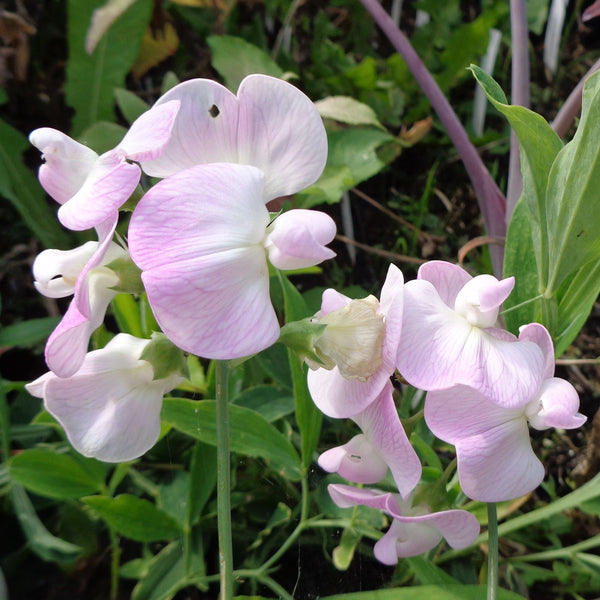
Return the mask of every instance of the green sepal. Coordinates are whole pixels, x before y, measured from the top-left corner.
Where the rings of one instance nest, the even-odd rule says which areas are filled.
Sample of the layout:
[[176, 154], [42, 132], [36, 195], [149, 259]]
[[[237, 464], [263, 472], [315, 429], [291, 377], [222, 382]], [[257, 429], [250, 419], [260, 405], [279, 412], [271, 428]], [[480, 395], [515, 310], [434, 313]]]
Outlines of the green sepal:
[[297, 321], [293, 321], [285, 324], [281, 329], [280, 336], [278, 340], [296, 353], [301, 361], [308, 359], [321, 366], [326, 366], [322, 359], [317, 353], [314, 345], [324, 332], [328, 325], [315, 322], [310, 317]]
[[120, 293], [141, 294], [145, 290], [141, 278], [141, 271], [129, 257], [127, 258], [119, 258], [105, 266], [115, 273], [119, 278], [119, 283], [115, 285], [112, 289]]
[[186, 358], [182, 350], [173, 344], [163, 333], [153, 331], [150, 342], [146, 345], [139, 359], [148, 361], [153, 366], [154, 372], [154, 380], [164, 379], [173, 374], [180, 374], [186, 378], [189, 378], [189, 372]]

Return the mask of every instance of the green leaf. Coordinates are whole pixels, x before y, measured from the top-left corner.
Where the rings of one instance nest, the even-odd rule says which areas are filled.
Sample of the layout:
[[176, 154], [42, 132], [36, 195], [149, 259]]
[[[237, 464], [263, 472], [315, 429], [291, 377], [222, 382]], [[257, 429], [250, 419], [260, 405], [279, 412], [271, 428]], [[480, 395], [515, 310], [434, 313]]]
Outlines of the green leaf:
[[29, 490], [37, 494], [48, 497], [61, 499], [76, 498], [93, 493], [100, 489], [103, 484], [103, 478], [98, 477], [77, 460], [67, 455], [58, 453], [45, 449], [32, 449], [23, 451], [12, 458], [9, 465], [9, 470], [11, 477]]
[[107, 523], [111, 527], [124, 536], [140, 542], [150, 542], [164, 540], [169, 540], [181, 535], [181, 528], [175, 519], [147, 500], [138, 498], [128, 494], [122, 494], [114, 498], [99, 496], [90, 496], [82, 498], [83, 502], [95, 510]]
[[17, 323], [4, 327], [0, 330], [0, 347], [30, 347], [46, 339], [58, 324], [61, 319], [57, 317], [43, 317], [29, 320]]
[[107, 121], [98, 121], [86, 128], [80, 135], [78, 139], [81, 143], [89, 147], [99, 154], [103, 154], [117, 146], [126, 134], [127, 129], [121, 125]]
[[119, 109], [127, 121], [130, 125], [142, 114], [147, 111], [150, 107], [147, 103], [134, 93], [128, 90], [122, 88], [114, 89], [115, 98]]
[[215, 488], [217, 479], [217, 468], [216, 447], [197, 441], [192, 456], [190, 467], [190, 473], [191, 475], [189, 493], [187, 522], [190, 526], [195, 524], [200, 517]]
[[[304, 191], [299, 197], [299, 205], [305, 208], [324, 201], [331, 202], [339, 201], [343, 192], [348, 190], [378, 173], [386, 166], [388, 158], [392, 160], [395, 156], [395, 152], [385, 159], [378, 151], [383, 145], [395, 143], [395, 138], [386, 132], [377, 129], [367, 128], [353, 128], [328, 132], [328, 157], [326, 169], [320, 179]], [[317, 199], [310, 197], [316, 195]]]
[[294, 398], [290, 389], [272, 385], [259, 385], [247, 389], [234, 398], [233, 402], [238, 405], [251, 409], [259, 413], [270, 423], [290, 414], [294, 411]]
[[372, 126], [383, 129], [383, 127], [379, 121], [374, 110], [369, 106], [351, 97], [345, 96], [330, 96], [314, 103], [322, 117], [332, 119], [342, 123], [353, 125], [363, 125]]
[[[457, 585], [445, 584], [443, 585], [432, 585], [376, 590], [346, 594], [323, 597], [321, 600], [435, 600], [486, 600], [486, 587], [473, 585]], [[502, 600], [523, 600], [523, 597], [517, 594], [503, 589], [499, 589], [497, 599]]]
[[548, 293], [554, 293], [569, 275], [577, 271], [588, 261], [596, 261], [600, 259], [600, 211], [598, 211], [598, 191], [600, 187], [600, 146], [598, 142], [597, 124], [600, 118], [600, 74], [596, 73], [587, 79], [584, 85], [581, 119], [575, 136], [559, 153], [553, 165], [548, 182], [547, 197], [547, 214], [549, 233], [549, 270], [547, 283]]
[[[296, 481], [300, 478], [300, 460], [290, 441], [260, 415], [250, 410], [230, 403], [229, 409], [230, 421], [230, 438], [232, 451], [249, 456], [260, 457], [266, 460], [274, 470], [280, 471], [282, 475]], [[194, 438], [216, 446], [216, 419], [215, 402], [211, 400], [197, 401], [168, 398], [163, 401], [162, 420]]]
[[142, 338], [146, 337], [143, 330], [143, 326], [140, 311], [140, 307], [132, 295], [128, 294], [118, 294], [112, 301], [111, 306], [120, 331], [138, 337]]
[[406, 559], [419, 582], [424, 585], [434, 584], [435, 585], [454, 585], [459, 584], [459, 582], [429, 560], [428, 560], [421, 556], [415, 556]]
[[143, 35], [150, 21], [153, 4], [152, 0], [138, 0], [117, 19], [100, 41], [92, 54], [88, 55], [85, 49], [85, 38], [90, 24], [93, 11], [106, 3], [104, 0], [89, 0], [85, 2], [78, 0], [69, 0], [67, 8], [69, 57], [65, 90], [67, 103], [76, 111], [73, 121], [73, 131], [76, 135], [97, 121], [114, 121], [114, 88], [124, 88], [125, 77], [138, 56]]
[[208, 36], [207, 41], [212, 53], [212, 65], [223, 78], [227, 87], [235, 93], [240, 83], [247, 75], [258, 73], [280, 78], [284, 75], [283, 70], [264, 51], [240, 38], [226, 35]]
[[135, 587], [131, 596], [131, 600], [170, 600], [181, 589], [189, 585], [195, 585], [202, 590], [207, 590], [206, 585], [201, 581], [205, 574], [205, 565], [201, 533], [195, 530], [191, 537], [186, 566], [186, 553], [181, 542], [177, 541], [168, 545], [147, 563], [143, 577]]
[[83, 549], [75, 545], [54, 536], [48, 531], [38, 517], [28, 496], [23, 488], [19, 485], [14, 484], [11, 488], [11, 498], [15, 514], [19, 521], [31, 550], [45, 561], [71, 563], [75, 561], [81, 556]]
[[509, 297], [504, 303], [504, 310], [503, 314], [507, 329], [517, 336], [520, 325], [537, 321], [541, 318], [539, 301], [532, 300], [539, 295], [539, 285], [538, 268], [536, 263], [531, 234], [531, 220], [530, 213], [525, 201], [522, 197], [515, 207], [508, 229], [506, 240], [504, 266], [504, 277], [515, 276], [515, 286]]
[[359, 533], [352, 528], [345, 528], [342, 533], [339, 544], [332, 550], [332, 559], [336, 568], [341, 571], [345, 571], [350, 567], [356, 548], [362, 537]]
[[471, 70], [492, 104], [507, 118], [519, 141], [521, 165], [523, 176], [523, 196], [531, 217], [531, 234], [540, 276], [545, 277], [547, 273], [548, 253], [549, 252], [547, 227], [548, 219], [547, 210], [546, 189], [551, 169], [555, 159], [563, 147], [561, 140], [541, 116], [521, 106], [511, 106], [507, 104], [505, 96], [496, 82], [478, 67], [472, 65]]
[[46, 195], [36, 178], [21, 160], [21, 156], [24, 151], [31, 148], [27, 138], [0, 119], [0, 195], [9, 200], [19, 212], [25, 223], [46, 248], [66, 248], [70, 246], [68, 237], [56, 219], [56, 211], [50, 208], [47, 202]]
[[[307, 380], [307, 365], [299, 359], [295, 352], [288, 350], [289, 361], [292, 378], [295, 401], [295, 411], [296, 419], [301, 435], [301, 447], [302, 463], [305, 468], [309, 467], [312, 461], [312, 457], [319, 441], [323, 415], [314, 403], [308, 389]], [[284, 274], [280, 272], [279, 277], [284, 297], [285, 320], [289, 322], [299, 320], [308, 316], [308, 309], [302, 295]]]

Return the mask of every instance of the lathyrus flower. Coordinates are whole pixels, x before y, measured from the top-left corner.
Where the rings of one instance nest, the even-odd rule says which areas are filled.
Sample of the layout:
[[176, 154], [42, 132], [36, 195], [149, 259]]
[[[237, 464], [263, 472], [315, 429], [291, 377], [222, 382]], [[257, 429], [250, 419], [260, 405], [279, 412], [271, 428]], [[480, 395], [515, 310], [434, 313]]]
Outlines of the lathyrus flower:
[[327, 138], [319, 112], [310, 99], [294, 86], [282, 80], [264, 75], [255, 74], [247, 77], [241, 82], [236, 96], [222, 85], [207, 79], [194, 79], [175, 86], [157, 101], [155, 108], [176, 100], [180, 105], [169, 143], [159, 157], [141, 161], [144, 171], [150, 175], [163, 178], [196, 165], [210, 163], [237, 163], [257, 167], [266, 175], [262, 191], [265, 202], [281, 196], [294, 194], [315, 182], [323, 171], [327, 156]]
[[218, 163], [192, 167], [160, 181], [141, 199], [132, 216], [129, 229], [129, 246], [132, 258], [142, 271], [142, 278], [152, 309], [164, 333], [183, 350], [208, 358], [227, 359], [249, 356], [275, 343], [279, 333], [279, 324], [269, 296], [268, 260], [279, 269], [294, 269], [317, 264], [336, 254], [323, 246], [335, 236], [335, 224], [329, 216], [318, 211], [292, 210], [277, 217], [273, 222], [265, 206], [265, 174], [257, 168], [240, 164]]
[[388, 381], [378, 398], [360, 413], [351, 418], [359, 425], [362, 432], [353, 438], [345, 445], [327, 450], [319, 457], [318, 464], [328, 472], [336, 472], [351, 482], [369, 484], [376, 483], [385, 478], [389, 467], [402, 498], [406, 498], [413, 490], [420, 480], [422, 468], [418, 456], [409, 442], [400, 420], [392, 397], [393, 385]]
[[73, 230], [83, 230], [98, 226], [107, 220], [111, 222], [121, 205], [125, 203], [137, 186], [141, 173], [140, 167], [131, 161], [149, 160], [158, 156], [167, 143], [179, 105], [176, 100], [156, 106], [141, 115], [133, 124], [117, 147], [101, 155], [57, 130], [50, 128], [35, 129], [29, 136], [30, 142], [41, 151], [44, 162], [40, 168], [38, 176], [42, 186], [54, 200], [61, 204], [58, 213], [59, 220], [66, 227]]
[[45, 349], [45, 358], [48, 366], [58, 377], [69, 377], [79, 369], [84, 359], [92, 332], [102, 324], [108, 306], [117, 293], [113, 288], [120, 282], [119, 276], [106, 265], [118, 259], [128, 259], [127, 251], [111, 241], [116, 225], [116, 214], [111, 225], [98, 229], [100, 236], [99, 242], [88, 242], [82, 246], [68, 251], [49, 249], [39, 254], [33, 265], [34, 283], [39, 292], [46, 296], [54, 298], [65, 297], [73, 293], [74, 297], [61, 321], [49, 337]]
[[363, 505], [382, 510], [394, 519], [387, 533], [374, 545], [374, 554], [377, 560], [388, 565], [395, 565], [399, 559], [419, 555], [431, 550], [444, 538], [452, 548], [462, 549], [471, 545], [478, 536], [480, 529], [477, 519], [469, 512], [457, 509], [431, 513], [426, 505], [412, 506], [410, 498], [404, 501], [396, 494], [379, 490], [361, 489], [341, 484], [329, 484], [328, 490], [333, 501], [341, 508]]
[[124, 334], [118, 334], [104, 348], [87, 353], [79, 370], [74, 374], [65, 378], [58, 377], [50, 371], [25, 386], [27, 390], [34, 396], [44, 399], [45, 408], [54, 416], [64, 429], [73, 447], [84, 456], [93, 457], [106, 462], [121, 462], [134, 459], [142, 455], [154, 445], [160, 435], [160, 411], [164, 394], [174, 388], [184, 379], [178, 370], [156, 377], [156, 368], [143, 356], [152, 342]]
[[528, 402], [540, 387], [544, 358], [539, 346], [528, 340], [517, 341], [515, 336], [495, 326], [500, 306], [515, 286], [513, 277], [499, 281], [491, 275], [481, 275], [473, 278], [460, 267], [441, 261], [432, 261], [420, 267], [417, 280], [408, 282], [404, 287], [405, 299], [402, 337], [397, 356], [397, 368], [411, 385], [428, 391], [445, 389], [458, 384], [473, 387], [492, 402], [505, 407], [518, 407]]
[[319, 409], [328, 416], [339, 418], [353, 417], [367, 408], [381, 393], [395, 369], [396, 359], [402, 330], [403, 293], [404, 283], [402, 273], [397, 267], [390, 265], [381, 293], [380, 302], [373, 296], [360, 300], [352, 300], [332, 289], [326, 290], [323, 295], [321, 309], [314, 318], [315, 322], [327, 325], [323, 333], [316, 341], [315, 350], [320, 359], [320, 364], [309, 361], [308, 385], [312, 398]]
[[540, 370], [541, 382], [528, 399], [527, 403], [516, 408], [507, 408], [500, 406], [479, 391], [464, 385], [458, 385], [446, 390], [434, 391], [427, 394], [425, 405], [425, 419], [432, 432], [438, 437], [456, 447], [459, 480], [464, 493], [471, 498], [485, 502], [494, 502], [512, 499], [530, 492], [540, 484], [544, 476], [544, 467], [533, 451], [530, 441], [528, 425], [539, 430], [555, 427], [566, 429], [577, 428], [585, 422], [586, 417], [578, 413], [579, 403], [578, 394], [571, 384], [562, 379], [554, 377], [554, 352], [551, 337], [542, 325], [530, 324], [521, 329], [519, 340], [537, 344], [543, 351], [545, 362]]

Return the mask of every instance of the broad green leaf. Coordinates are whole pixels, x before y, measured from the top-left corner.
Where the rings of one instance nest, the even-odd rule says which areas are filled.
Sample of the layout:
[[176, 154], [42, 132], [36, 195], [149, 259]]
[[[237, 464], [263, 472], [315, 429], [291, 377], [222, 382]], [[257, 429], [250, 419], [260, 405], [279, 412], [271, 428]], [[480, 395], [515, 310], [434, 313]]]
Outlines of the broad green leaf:
[[392, 145], [396, 144], [395, 138], [386, 132], [378, 129], [368, 128], [352, 128], [328, 132], [328, 156], [326, 168], [320, 179], [302, 193], [299, 198], [300, 205], [305, 208], [321, 202], [327, 202], [331, 203], [339, 201], [344, 192], [377, 174], [386, 166], [388, 159], [393, 160], [395, 153], [385, 157], [378, 152], [384, 145]]
[[[300, 478], [300, 460], [291, 442], [272, 425], [256, 412], [230, 403], [229, 407], [230, 425], [230, 439], [232, 451], [249, 456], [260, 457], [267, 461], [274, 470], [280, 471], [282, 475], [296, 481]], [[173, 398], [168, 398], [163, 401], [162, 420], [194, 438], [216, 446], [216, 414], [214, 401], [206, 400], [200, 402]]]
[[575, 272], [588, 261], [598, 261], [600, 257], [600, 211], [598, 211], [598, 191], [600, 187], [600, 146], [598, 142], [598, 123], [600, 119], [600, 73], [596, 73], [587, 79], [584, 86], [581, 118], [575, 136], [559, 153], [551, 169], [547, 192], [547, 213], [549, 232], [549, 253], [548, 292], [554, 293], [570, 274]]
[[508, 105], [506, 98], [497, 83], [487, 74], [479, 68], [472, 65], [471, 70], [492, 104], [507, 118], [519, 141], [521, 165], [523, 176], [523, 196], [531, 215], [531, 231], [539, 275], [546, 276], [548, 246], [547, 233], [547, 210], [546, 189], [550, 172], [555, 159], [563, 147], [561, 140], [541, 116], [523, 107]]
[[30, 144], [25, 136], [0, 119], [0, 195], [9, 200], [19, 212], [25, 223], [46, 248], [68, 248], [70, 245], [68, 237], [60, 225], [56, 217], [56, 211], [48, 205], [46, 195], [37, 179], [23, 163], [21, 157], [24, 151], [30, 148]]
[[345, 96], [330, 96], [314, 103], [322, 117], [332, 119], [342, 123], [353, 125], [368, 125], [383, 129], [383, 127], [377, 118], [376, 114], [371, 107], [351, 97]]
[[111, 26], [101, 39], [91, 55], [87, 54], [85, 46], [86, 34], [90, 25], [93, 11], [105, 4], [104, 0], [69, 0], [67, 7], [69, 57], [65, 90], [67, 103], [76, 111], [73, 121], [73, 134], [78, 135], [85, 129], [97, 121], [114, 121], [114, 88], [124, 88], [125, 77], [138, 56], [142, 39], [151, 17], [153, 4], [152, 0], [138, 0], [123, 13]]
[[216, 485], [217, 475], [217, 466], [216, 447], [197, 441], [192, 456], [190, 467], [190, 473], [191, 475], [189, 493], [187, 522], [190, 526], [195, 524], [200, 517], [204, 508], [211, 496]]
[[65, 454], [60, 454], [47, 449], [33, 449], [23, 451], [12, 458], [9, 465], [10, 474], [13, 479], [34, 493], [44, 496], [63, 499], [76, 498], [93, 493], [99, 490], [103, 484], [103, 478], [98, 477], [77, 460]]
[[[459, 585], [446, 584], [442, 585], [432, 585], [397, 588], [382, 590], [375, 590], [324, 597], [320, 600], [486, 600], [486, 587], [474, 585]], [[497, 599], [502, 600], [523, 600], [523, 597], [517, 594], [503, 589], [499, 589]]]
[[558, 291], [557, 295], [558, 303], [558, 327], [555, 333], [555, 356], [560, 357], [575, 338], [585, 323], [600, 293], [600, 261], [592, 261], [583, 265], [573, 278], [567, 279]]
[[332, 559], [336, 568], [341, 571], [345, 571], [350, 567], [356, 548], [362, 537], [359, 533], [352, 528], [347, 528], [343, 530], [338, 546], [335, 547], [332, 552]]
[[122, 114], [129, 124], [131, 124], [142, 114], [150, 108], [148, 104], [137, 95], [130, 91], [125, 89], [119, 88], [114, 91], [116, 102]]
[[507, 300], [503, 304], [504, 310], [503, 314], [507, 329], [517, 336], [520, 325], [540, 320], [540, 300], [536, 301], [532, 300], [539, 295], [539, 285], [538, 270], [531, 234], [531, 219], [529, 209], [523, 197], [515, 207], [507, 232], [504, 263], [504, 277], [515, 276], [515, 287]]
[[[312, 461], [312, 457], [319, 441], [323, 415], [314, 403], [308, 389], [307, 380], [307, 366], [292, 350], [288, 349], [289, 362], [292, 375], [296, 419], [301, 435], [301, 449], [302, 463], [305, 468], [309, 467]], [[302, 295], [283, 273], [280, 273], [280, 281], [284, 297], [285, 322], [299, 320], [309, 316], [308, 309]]]
[[165, 547], [145, 565], [143, 576], [134, 589], [130, 600], [170, 600], [181, 589], [189, 585], [195, 585], [202, 590], [206, 590], [206, 584], [202, 584], [202, 579], [205, 575], [205, 565], [201, 531], [194, 531], [190, 537], [189, 546], [186, 551], [180, 541], [173, 542]]
[[15, 514], [19, 521], [31, 550], [44, 560], [51, 562], [58, 562], [71, 563], [77, 560], [82, 554], [82, 548], [52, 535], [45, 527], [38, 517], [31, 502], [24, 489], [20, 485], [15, 484], [11, 485], [11, 498]]
[[13, 324], [0, 329], [0, 347], [29, 347], [38, 343], [46, 339], [57, 325], [60, 320], [58, 317], [44, 317], [29, 320]]
[[272, 385], [259, 385], [247, 389], [233, 399], [234, 404], [245, 407], [260, 413], [268, 422], [273, 422], [282, 417], [292, 413], [294, 410], [294, 398], [290, 389]]
[[137, 541], [148, 542], [173, 539], [181, 535], [181, 529], [176, 520], [147, 500], [128, 494], [122, 494], [114, 498], [102, 496], [90, 496], [82, 498], [83, 502], [95, 510], [107, 523], [111, 527], [124, 536]]
[[166, 481], [161, 484], [157, 501], [158, 507], [177, 521], [183, 530], [188, 526], [187, 518], [189, 513], [188, 506], [188, 500], [190, 488], [190, 473], [184, 471], [175, 473], [170, 481]]
[[262, 50], [241, 38], [225, 35], [209, 36], [207, 40], [212, 53], [212, 65], [223, 78], [227, 87], [235, 93], [241, 81], [248, 75], [258, 73], [280, 78], [284, 75], [283, 70]]
[[107, 0], [105, 4], [94, 11], [92, 18], [91, 24], [87, 31], [86, 42], [86, 51], [91, 55], [98, 43], [111, 25], [123, 12], [133, 4], [137, 0]]
[[101, 154], [110, 150], [117, 146], [126, 134], [127, 129], [121, 125], [106, 121], [98, 121], [86, 128], [80, 135], [78, 140], [85, 145], [93, 149], [96, 153]]
[[429, 560], [426, 559], [422, 556], [406, 558], [417, 579], [422, 585], [427, 585], [431, 584], [436, 585], [455, 585], [460, 583], [439, 567]]

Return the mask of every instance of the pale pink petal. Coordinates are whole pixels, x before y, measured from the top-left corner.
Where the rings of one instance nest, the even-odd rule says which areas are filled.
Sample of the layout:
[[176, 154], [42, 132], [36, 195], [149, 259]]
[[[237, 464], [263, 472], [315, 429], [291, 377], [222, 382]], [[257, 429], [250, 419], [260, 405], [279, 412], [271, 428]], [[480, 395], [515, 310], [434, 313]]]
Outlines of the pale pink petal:
[[[308, 387], [314, 402], [323, 413], [333, 418], [345, 418], [352, 417], [364, 410], [373, 402], [382, 391], [395, 369], [397, 350], [401, 341], [404, 285], [401, 271], [391, 264], [382, 289], [378, 314], [385, 314], [385, 330], [382, 351], [382, 366], [365, 382], [343, 378], [337, 367], [330, 370], [320, 369], [308, 371]], [[351, 300], [333, 290], [326, 290], [323, 295], [322, 309], [319, 314], [326, 314], [345, 305]]]
[[[402, 498], [406, 498], [413, 490], [420, 481], [422, 469], [420, 461], [408, 439], [399, 418], [392, 396], [393, 386], [388, 382], [379, 397], [362, 412], [354, 416], [353, 420], [357, 423], [375, 450], [383, 459], [389, 467]], [[380, 480], [369, 482], [355, 482], [359, 483], [375, 483]]]
[[519, 328], [519, 340], [524, 341], [529, 341], [535, 343], [540, 347], [545, 358], [544, 378], [549, 378], [553, 377], [555, 369], [555, 357], [553, 341], [547, 329], [542, 325], [538, 323], [530, 323]]
[[283, 270], [300, 269], [318, 264], [323, 261], [334, 257], [336, 253], [325, 246], [335, 238], [336, 228], [335, 223], [331, 217], [323, 212], [303, 209], [295, 209], [282, 214], [269, 226], [266, 244], [270, 262], [278, 269]]
[[269, 277], [263, 241], [269, 216], [262, 200], [263, 174], [256, 168], [233, 164], [216, 164], [193, 167], [158, 183], [141, 200], [132, 216], [129, 232], [129, 245], [132, 258], [143, 271], [142, 278], [154, 313], [165, 334], [177, 345], [187, 351], [209, 358], [225, 359], [246, 356], [262, 350], [273, 343], [279, 335], [279, 325], [269, 297]]
[[82, 454], [109, 462], [120, 462], [135, 459], [152, 447], [158, 438], [160, 431], [160, 410], [164, 393], [177, 385], [182, 380], [179, 376], [153, 381], [153, 367], [147, 362], [138, 359], [148, 340], [138, 340], [125, 334], [119, 334], [104, 349], [88, 353], [80, 370], [69, 378], [48, 377], [43, 383], [43, 389], [34, 382], [28, 389], [33, 393], [42, 391], [46, 408], [61, 424], [74, 448]]
[[428, 393], [426, 400], [425, 416], [428, 426], [437, 437], [456, 446], [459, 480], [464, 493], [471, 498], [484, 502], [493, 502], [514, 499], [535, 489], [544, 478], [544, 468], [532, 450], [524, 409], [505, 409], [486, 399], [482, 394], [466, 386], [457, 386], [451, 389]]
[[148, 161], [157, 158], [162, 152], [169, 140], [174, 122], [180, 105], [179, 101], [175, 100], [159, 104], [144, 113], [134, 121], [127, 133], [116, 149], [132, 161]]
[[376, 483], [385, 478], [389, 467], [384, 460], [364, 434], [360, 434], [355, 436], [347, 443], [342, 446], [332, 448], [320, 455], [318, 462], [319, 466], [329, 472], [336, 472], [341, 476], [352, 482], [365, 484]]
[[266, 173], [265, 200], [295, 193], [314, 183], [321, 175], [327, 161], [327, 137], [319, 112], [311, 100], [292, 85], [276, 78], [255, 74], [247, 77], [242, 81], [238, 90], [239, 107], [238, 142], [238, 163], [254, 165]]
[[42, 159], [46, 162], [39, 168], [39, 179], [42, 186], [51, 197], [62, 205], [76, 194], [84, 183], [98, 156], [94, 151], [57, 130], [49, 128], [41, 128], [35, 130], [30, 134], [29, 139], [32, 145], [42, 152]]
[[389, 506], [397, 506], [392, 493], [373, 489], [358, 488], [343, 484], [329, 484], [327, 488], [330, 495], [334, 503], [341, 508], [347, 508], [359, 505], [363, 505], [382, 510], [388, 511]]
[[180, 102], [180, 107], [173, 125], [170, 139], [160, 156], [151, 160], [142, 160], [143, 171], [154, 177], [166, 177], [193, 166], [207, 163], [224, 162], [238, 163], [237, 129], [238, 125], [238, 100], [227, 88], [211, 80], [205, 79], [194, 79], [175, 86], [159, 99], [153, 109], [175, 100]]
[[111, 150], [98, 158], [79, 191], [59, 209], [58, 216], [61, 223], [67, 228], [78, 231], [91, 228], [114, 216], [118, 210], [129, 198], [138, 184], [141, 172], [139, 166], [129, 163], [115, 150]]
[[434, 548], [442, 539], [442, 534], [436, 528], [423, 523], [404, 522], [394, 519], [388, 531], [375, 545], [373, 549], [375, 558], [384, 564], [389, 565], [396, 565], [399, 558], [418, 556]]
[[34, 285], [41, 294], [53, 298], [60, 298], [73, 294], [78, 277], [98, 247], [99, 243], [91, 241], [71, 250], [65, 250], [49, 249], [42, 252], [37, 256], [33, 264]]
[[91, 335], [102, 323], [108, 306], [116, 293], [109, 288], [118, 283], [119, 279], [115, 274], [107, 270], [103, 270], [99, 273], [91, 272], [88, 277], [92, 289], [89, 315], [82, 314], [75, 299], [71, 303], [67, 311], [58, 325], [49, 337], [45, 349], [45, 358], [48, 366], [58, 377], [70, 377], [80, 368], [88, 348]]
[[459, 292], [456, 298], [454, 308], [456, 312], [467, 320], [470, 324], [483, 328], [493, 327], [496, 323], [500, 306], [510, 294], [514, 286], [514, 276], [500, 281], [490, 275], [480, 275], [470, 280]]
[[262, 199], [264, 176], [257, 168], [234, 164], [217, 163], [193, 167], [161, 181], [150, 189], [139, 202], [131, 218], [129, 229], [129, 247], [132, 258], [141, 269], [150, 270], [160, 267], [168, 267], [177, 262], [225, 251], [262, 244], [270, 217]]
[[445, 261], [438, 261], [434, 260], [423, 264], [419, 267], [417, 279], [429, 281], [434, 286], [444, 303], [451, 308], [454, 308], [456, 297], [465, 284], [472, 279], [472, 276], [459, 266]]
[[551, 427], [569, 429], [580, 427], [588, 419], [578, 412], [579, 406], [579, 400], [578, 393], [572, 385], [565, 380], [555, 377], [544, 380], [536, 398], [527, 405], [526, 413], [530, 426], [541, 431]]
[[424, 280], [414, 280], [404, 286], [405, 301], [402, 335], [397, 360], [398, 369], [411, 385], [428, 391], [444, 389], [457, 384], [468, 385], [480, 391], [492, 401], [507, 408], [524, 405], [536, 394], [542, 379], [545, 360], [538, 345], [527, 341], [508, 342], [470, 324], [447, 306], [440, 298], [432, 284]]

